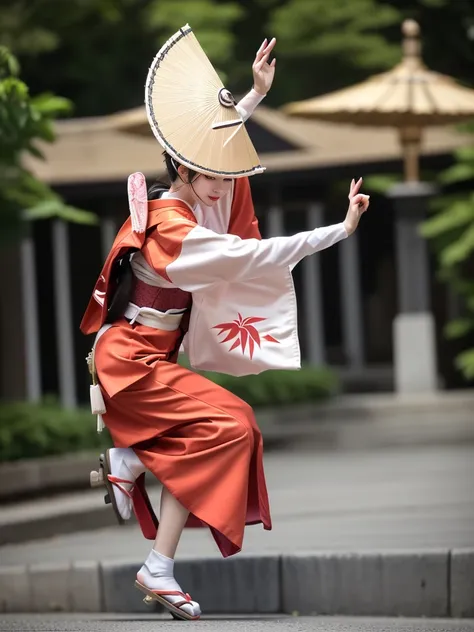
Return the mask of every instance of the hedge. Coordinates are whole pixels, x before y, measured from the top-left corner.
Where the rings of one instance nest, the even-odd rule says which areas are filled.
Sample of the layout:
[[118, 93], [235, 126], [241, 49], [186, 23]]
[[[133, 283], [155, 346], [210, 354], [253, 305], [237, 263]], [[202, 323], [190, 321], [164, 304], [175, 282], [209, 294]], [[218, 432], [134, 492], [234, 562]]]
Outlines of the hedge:
[[268, 371], [255, 376], [245, 376], [238, 378], [223, 374], [207, 372], [202, 372], [202, 374], [247, 402], [253, 407], [270, 407], [320, 401], [334, 394], [339, 387], [334, 373], [326, 369], [316, 368], [304, 368], [299, 371]]
[[[87, 409], [65, 410], [50, 398], [39, 404], [19, 403], [0, 404], [0, 462], [17, 460], [23, 458], [35, 458], [101, 448], [112, 444], [107, 429], [101, 434], [97, 434], [95, 419]], [[255, 408], [291, 405], [300, 403], [322, 401], [336, 392], [338, 384], [334, 374], [326, 368], [304, 368], [300, 371], [279, 371], [265, 372], [260, 375], [237, 378], [217, 373], [202, 373], [207, 377], [242, 398]], [[181, 358], [180, 363], [185, 364], [186, 360]]]
[[46, 401], [39, 404], [32, 404], [20, 402], [0, 405], [0, 461], [12, 461], [24, 458], [34, 458], [64, 454], [70, 452], [78, 452], [110, 445], [111, 441], [108, 432], [97, 434], [95, 420], [89, 410], [82, 409], [72, 410], [67, 410], [52, 402]]

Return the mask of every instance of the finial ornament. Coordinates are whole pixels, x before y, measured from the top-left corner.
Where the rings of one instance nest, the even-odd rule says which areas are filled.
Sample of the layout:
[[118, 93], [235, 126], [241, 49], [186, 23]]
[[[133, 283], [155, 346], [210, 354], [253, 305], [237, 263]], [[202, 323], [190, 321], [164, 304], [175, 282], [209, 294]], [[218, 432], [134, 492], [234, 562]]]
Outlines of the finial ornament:
[[405, 19], [402, 25], [402, 32], [405, 37], [418, 38], [420, 34], [420, 29], [419, 24], [415, 20], [411, 19]]
[[402, 32], [404, 37], [403, 48], [404, 58], [414, 60], [420, 63], [421, 59], [420, 26], [415, 20], [407, 19], [402, 24]]

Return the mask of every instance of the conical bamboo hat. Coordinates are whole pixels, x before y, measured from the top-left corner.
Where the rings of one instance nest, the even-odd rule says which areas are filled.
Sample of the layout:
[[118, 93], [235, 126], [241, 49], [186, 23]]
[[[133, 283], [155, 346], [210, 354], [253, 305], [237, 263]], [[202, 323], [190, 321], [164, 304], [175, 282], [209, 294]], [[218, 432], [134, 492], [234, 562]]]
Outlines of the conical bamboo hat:
[[230, 92], [225, 88], [190, 27], [186, 25], [171, 37], [160, 50], [154, 59], [147, 77], [145, 98], [148, 121], [156, 138], [166, 151], [180, 163], [200, 173], [221, 177], [240, 177], [253, 175], [264, 171], [241, 117], [235, 107], [235, 102]]

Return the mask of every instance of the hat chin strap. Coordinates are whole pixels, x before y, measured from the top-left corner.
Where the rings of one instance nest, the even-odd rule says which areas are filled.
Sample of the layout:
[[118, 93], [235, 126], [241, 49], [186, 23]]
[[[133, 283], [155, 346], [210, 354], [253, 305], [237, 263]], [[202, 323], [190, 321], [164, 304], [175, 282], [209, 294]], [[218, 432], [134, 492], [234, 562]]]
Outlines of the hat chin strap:
[[[186, 185], [190, 186], [195, 196], [200, 202], [206, 206], [208, 205], [202, 199], [196, 192], [193, 186], [193, 181], [187, 182], [184, 181], [179, 173], [178, 168], [178, 164], [173, 157], [171, 157], [171, 161], [174, 167], [179, 178], [183, 184], [178, 188], [182, 188], [182, 186], [186, 186]], [[202, 174], [198, 173], [197, 174], [195, 180], [197, 180]]]
[[[185, 182], [178, 173], [178, 176], [182, 183], [181, 186], [177, 187], [177, 190], [181, 189], [184, 186], [190, 186], [195, 196], [200, 202], [206, 206], [208, 206], [208, 204], [198, 195], [193, 186], [193, 182]], [[200, 176], [203, 174], [197, 174], [195, 180]]]
[[[196, 192], [193, 185], [193, 182], [189, 182], [189, 186], [190, 186], [194, 194], [197, 198], [199, 200], [206, 206], [208, 206]], [[195, 179], [195, 180], [202, 175], [203, 174], [198, 174]]]

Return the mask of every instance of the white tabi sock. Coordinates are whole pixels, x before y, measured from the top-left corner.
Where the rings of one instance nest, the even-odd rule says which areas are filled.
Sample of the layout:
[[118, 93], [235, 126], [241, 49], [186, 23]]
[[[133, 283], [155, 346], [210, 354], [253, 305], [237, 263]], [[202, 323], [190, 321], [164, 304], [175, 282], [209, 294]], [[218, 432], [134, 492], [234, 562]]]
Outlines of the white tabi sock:
[[[136, 479], [147, 470], [146, 469], [132, 448], [110, 448], [109, 453], [110, 468], [112, 475], [120, 479], [131, 481], [129, 483], [120, 483], [120, 487], [130, 492]], [[121, 491], [119, 487], [114, 486], [114, 492], [119, 512], [122, 518], [126, 520], [130, 518], [132, 507], [130, 499]]]
[[[174, 578], [174, 560], [165, 556], [154, 550], [152, 550], [137, 575], [137, 580], [151, 590], [174, 591], [183, 592], [180, 586]], [[190, 615], [197, 616], [201, 614], [200, 605], [193, 601], [181, 606], [181, 609]], [[166, 595], [162, 595], [165, 600], [173, 604], [183, 601], [183, 597], [176, 595]]]

